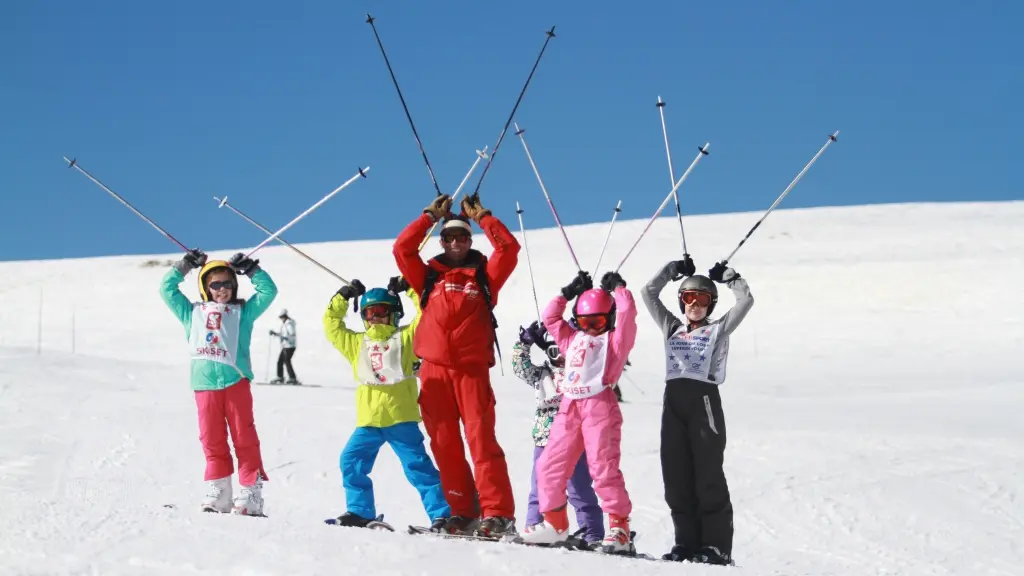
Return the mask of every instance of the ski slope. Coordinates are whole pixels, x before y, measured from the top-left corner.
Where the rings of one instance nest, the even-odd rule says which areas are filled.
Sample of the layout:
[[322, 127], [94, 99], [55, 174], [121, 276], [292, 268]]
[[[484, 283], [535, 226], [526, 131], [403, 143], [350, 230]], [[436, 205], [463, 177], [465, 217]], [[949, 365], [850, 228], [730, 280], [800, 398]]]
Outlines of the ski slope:
[[[735, 574], [921, 574], [995, 575], [1024, 573], [1024, 368], [1024, 317], [1019, 289], [1024, 279], [1024, 202], [979, 204], [913, 204], [775, 211], [730, 263], [748, 280], [757, 302], [732, 339], [728, 379], [722, 389], [729, 439], [725, 464], [735, 509]], [[509, 575], [720, 574], [723, 569], [324, 526], [323, 520], [345, 511], [337, 458], [354, 427], [354, 385], [349, 366], [323, 338], [320, 319], [337, 281], [276, 243], [258, 256], [282, 291], [270, 312], [258, 321], [252, 347], [254, 369], [260, 379], [276, 349], [267, 336], [284, 306], [298, 322], [298, 376], [312, 387], [254, 387], [256, 423], [270, 480], [264, 487], [268, 520], [198, 513], [203, 467], [183, 330], [157, 296], [170, 254], [0, 264], [0, 574], [240, 574]], [[672, 524], [664, 501], [658, 457], [663, 354], [657, 329], [635, 293], [640, 308], [638, 340], [624, 387], [623, 471], [633, 504], [638, 550], [659, 556], [672, 546]], [[500, 296], [497, 314], [505, 365], [491, 371], [498, 402], [498, 438], [506, 451], [522, 530], [530, 479], [533, 392], [512, 375], [508, 356], [519, 326], [536, 317], [525, 255]], [[395, 273], [390, 240], [301, 245], [302, 249], [345, 277], [381, 286]], [[700, 271], [727, 255], [761, 214], [746, 213], [685, 218], [688, 244]], [[385, 446], [373, 472], [379, 512], [398, 529], [427, 520], [393, 453]], [[558, 230], [527, 230], [541, 308], [576, 272]], [[675, 218], [661, 218], [620, 271], [637, 291], [680, 249]], [[608, 224], [566, 229], [581, 264], [592, 271]], [[645, 224], [645, 220], [619, 220], [599, 274], [618, 264]], [[528, 227], [550, 224], [550, 214], [525, 214]], [[238, 238], [240, 250], [265, 238], [254, 228], [251, 237]], [[718, 306], [719, 315], [733, 304], [726, 289]], [[190, 297], [198, 297], [192, 274], [183, 286]], [[674, 309], [672, 284], [662, 297]], [[475, 247], [491, 252], [480, 232]], [[435, 239], [423, 254], [439, 250]]]

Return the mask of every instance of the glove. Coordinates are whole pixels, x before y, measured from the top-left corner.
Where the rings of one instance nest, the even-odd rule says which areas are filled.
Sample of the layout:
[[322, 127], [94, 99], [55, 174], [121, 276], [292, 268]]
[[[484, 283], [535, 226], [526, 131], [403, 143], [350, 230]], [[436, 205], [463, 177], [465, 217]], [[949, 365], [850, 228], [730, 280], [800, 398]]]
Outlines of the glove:
[[273, 336], [278, 336], [278, 333], [276, 331], [271, 330], [270, 329], [269, 334]]
[[562, 294], [567, 300], [571, 300], [581, 294], [585, 291], [593, 288], [592, 280], [588, 272], [583, 271], [579, 271], [576, 277], [567, 285], [561, 289]]
[[544, 337], [547, 332], [546, 326], [541, 325], [538, 321], [535, 321], [525, 328], [520, 326], [519, 336], [520, 341], [528, 346], [533, 345], [538, 345], [538, 347], [543, 347], [542, 345], [545, 341]]
[[601, 281], [601, 288], [609, 292], [613, 291], [619, 286], [626, 287], [626, 282], [617, 272], [611, 271], [603, 274]]
[[353, 279], [349, 285], [346, 285], [339, 289], [337, 293], [347, 300], [358, 297], [366, 293], [366, 287], [357, 279]]
[[450, 209], [452, 202], [452, 198], [446, 195], [437, 196], [423, 211], [431, 217], [432, 221], [436, 222], [450, 213]]
[[184, 276], [188, 274], [191, 270], [201, 268], [207, 261], [207, 255], [197, 248], [189, 251], [178, 261], [172, 266], [176, 269]]
[[463, 213], [474, 221], [479, 225], [482, 218], [492, 213], [480, 204], [478, 196], [468, 196], [463, 198], [460, 205]]
[[684, 258], [682, 260], [671, 262], [669, 265], [669, 271], [672, 275], [671, 281], [677, 281], [685, 277], [693, 276], [696, 272], [695, 266], [691, 258], [688, 254], [684, 254]]
[[727, 283], [739, 278], [741, 276], [731, 268], [727, 268], [725, 264], [719, 261], [709, 272], [709, 278], [714, 281], [720, 283]]
[[260, 269], [258, 265], [259, 259], [255, 260], [246, 257], [243, 253], [240, 252], [233, 255], [229, 261], [229, 266], [238, 274], [242, 274], [251, 277], [254, 273]]
[[390, 278], [387, 289], [390, 292], [397, 295], [406, 291], [410, 288], [410, 286], [407, 280], [401, 276], [395, 276]]

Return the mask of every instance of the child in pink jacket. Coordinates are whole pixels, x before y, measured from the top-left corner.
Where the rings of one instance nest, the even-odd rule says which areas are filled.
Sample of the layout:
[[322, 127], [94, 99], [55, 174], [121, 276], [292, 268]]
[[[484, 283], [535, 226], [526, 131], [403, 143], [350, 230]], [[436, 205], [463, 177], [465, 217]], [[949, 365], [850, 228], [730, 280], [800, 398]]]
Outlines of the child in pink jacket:
[[[600, 289], [593, 289], [589, 273], [581, 271], [546, 308], [542, 320], [565, 357], [565, 374], [558, 388], [563, 397], [550, 431], [547, 447], [537, 462], [537, 476], [539, 503], [544, 519], [542, 523], [526, 528], [521, 537], [524, 543], [553, 545], [569, 538], [566, 489], [568, 480], [581, 455], [585, 450], [594, 488], [609, 519], [609, 531], [596, 551], [615, 554], [632, 553], [629, 519], [632, 507], [619, 466], [621, 455], [620, 444], [623, 419], [613, 387], [619, 378], [636, 338], [636, 304], [619, 273], [610, 272], [603, 275]], [[576, 297], [571, 325], [562, 318], [568, 301]]]

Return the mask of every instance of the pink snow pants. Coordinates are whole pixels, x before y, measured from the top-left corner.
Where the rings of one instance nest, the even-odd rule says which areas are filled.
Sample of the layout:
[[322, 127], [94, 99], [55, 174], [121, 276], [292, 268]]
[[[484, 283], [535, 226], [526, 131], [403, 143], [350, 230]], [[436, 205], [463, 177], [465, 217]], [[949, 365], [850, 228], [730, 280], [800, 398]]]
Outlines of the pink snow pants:
[[249, 379], [244, 379], [222, 390], [196, 391], [195, 396], [198, 412], [200, 439], [206, 459], [204, 480], [212, 480], [229, 476], [235, 472], [228, 443], [229, 429], [238, 462], [239, 482], [243, 487], [255, 484], [258, 473], [264, 480], [268, 479], [264, 470], [260, 450], [260, 443], [254, 423], [253, 402]]
[[551, 426], [548, 443], [537, 463], [537, 476], [539, 508], [543, 514], [567, 505], [566, 484], [585, 449], [594, 490], [600, 499], [604, 513], [628, 519], [632, 508], [620, 467], [621, 451], [620, 446], [623, 418], [613, 389], [605, 388], [600, 394], [584, 399], [574, 399], [563, 396], [558, 412]]

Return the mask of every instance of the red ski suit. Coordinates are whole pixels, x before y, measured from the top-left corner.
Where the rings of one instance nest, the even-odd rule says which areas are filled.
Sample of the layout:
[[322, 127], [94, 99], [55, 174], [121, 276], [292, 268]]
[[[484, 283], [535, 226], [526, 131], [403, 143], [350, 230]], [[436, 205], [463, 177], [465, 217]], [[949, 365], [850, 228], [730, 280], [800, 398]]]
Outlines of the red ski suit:
[[[479, 495], [480, 517], [515, 517], [515, 505], [504, 453], [495, 435], [495, 400], [488, 371], [495, 363], [493, 326], [483, 292], [476, 279], [476, 262], [484, 262], [493, 307], [497, 302], [498, 293], [517, 265], [520, 245], [504, 224], [492, 215], [485, 215], [479, 223], [494, 250], [490, 259], [472, 249], [468, 259], [458, 267], [446, 266], [443, 253], [424, 264], [419, 254], [419, 246], [434, 222], [425, 213], [407, 226], [396, 239], [393, 250], [398, 268], [409, 284], [422, 298], [428, 267], [436, 271], [438, 276], [424, 308], [414, 339], [414, 352], [422, 361], [419, 376], [421, 383], [419, 402], [423, 421], [440, 474], [441, 482], [453, 515], [476, 518], [475, 495]], [[474, 467], [472, 473], [467, 462], [459, 425], [461, 419]]]

